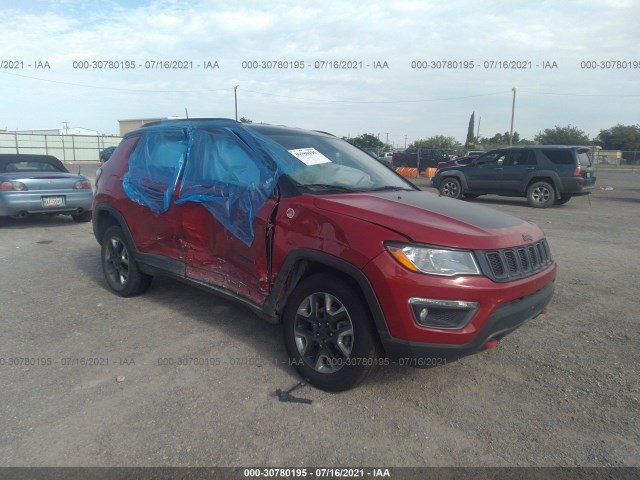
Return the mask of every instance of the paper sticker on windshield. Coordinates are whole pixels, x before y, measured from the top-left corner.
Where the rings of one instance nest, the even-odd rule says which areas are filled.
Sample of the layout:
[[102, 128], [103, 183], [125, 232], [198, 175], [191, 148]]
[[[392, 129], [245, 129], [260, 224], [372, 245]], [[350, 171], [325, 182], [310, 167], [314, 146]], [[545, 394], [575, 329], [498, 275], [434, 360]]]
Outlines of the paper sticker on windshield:
[[331, 160], [322, 154], [314, 148], [303, 148], [299, 149], [289, 150], [289, 154], [290, 153], [304, 163], [309, 166], [314, 165], [325, 163], [331, 163]]

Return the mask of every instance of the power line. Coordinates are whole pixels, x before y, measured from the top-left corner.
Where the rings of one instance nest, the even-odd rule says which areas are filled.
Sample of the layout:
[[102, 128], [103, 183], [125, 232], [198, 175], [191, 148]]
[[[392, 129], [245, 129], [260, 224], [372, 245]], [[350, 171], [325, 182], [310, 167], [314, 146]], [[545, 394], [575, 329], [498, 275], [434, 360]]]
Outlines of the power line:
[[72, 86], [105, 90], [122, 91], [138, 93], [193, 93], [205, 91], [213, 92], [218, 91], [232, 90], [234, 87], [226, 88], [213, 89], [191, 90], [163, 90], [141, 89], [133, 89], [113, 87], [108, 87], [96, 85], [67, 82], [34, 77], [5, 71], [0, 71], [0, 73], [13, 76], [46, 82], [64, 85]]
[[304, 102], [315, 103], [346, 103], [369, 104], [386, 104], [409, 103], [432, 102], [454, 100], [500, 95], [504, 94], [506, 92], [495, 92], [486, 94], [482, 94], [454, 97], [427, 99], [399, 100], [371, 101], [348, 99], [340, 99], [336, 100], [322, 99], [313, 99], [263, 92], [245, 89], [239, 89], [246, 92], [262, 95], [291, 99]]
[[564, 96], [575, 97], [602, 97], [619, 98], [640, 97], [640, 94], [590, 94], [568, 93], [546, 92], [540, 92], [525, 90], [519, 90], [520, 93], [526, 93], [536, 95]]

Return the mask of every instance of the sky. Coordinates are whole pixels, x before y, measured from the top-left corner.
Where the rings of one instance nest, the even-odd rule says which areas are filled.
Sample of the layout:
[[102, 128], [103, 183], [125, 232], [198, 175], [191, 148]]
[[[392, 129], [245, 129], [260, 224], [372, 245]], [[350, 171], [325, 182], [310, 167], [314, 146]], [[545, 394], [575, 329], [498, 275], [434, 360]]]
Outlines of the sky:
[[[548, 127], [573, 125], [594, 137], [602, 130], [618, 124], [640, 124], [640, 32], [635, 23], [640, 16], [640, 0], [547, 1], [399, 0], [356, 2], [333, 0], [273, 0], [269, 1], [171, 0], [36, 0], [24, 2], [0, 1], [0, 130], [52, 128], [81, 127], [107, 134], [118, 133], [118, 120], [178, 116], [235, 118], [234, 87], [237, 94], [238, 115], [259, 122], [326, 131], [342, 137], [371, 133], [397, 147], [435, 135], [454, 136], [460, 143], [465, 141], [470, 114], [475, 111], [475, 131], [486, 137], [509, 131], [515, 89], [514, 130], [527, 140]], [[165, 69], [165, 61], [185, 69]]]

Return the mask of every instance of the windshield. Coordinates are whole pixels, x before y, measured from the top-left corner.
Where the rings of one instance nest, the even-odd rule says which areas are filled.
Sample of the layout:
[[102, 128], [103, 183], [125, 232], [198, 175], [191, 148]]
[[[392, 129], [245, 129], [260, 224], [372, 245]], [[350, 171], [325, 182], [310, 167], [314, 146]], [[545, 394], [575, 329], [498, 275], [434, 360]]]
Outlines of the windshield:
[[271, 133], [259, 132], [281, 145], [302, 162], [303, 167], [288, 175], [298, 187], [314, 192], [336, 191], [345, 192], [351, 191], [400, 190], [413, 190], [412, 186], [371, 156], [343, 140], [333, 137], [302, 132]]

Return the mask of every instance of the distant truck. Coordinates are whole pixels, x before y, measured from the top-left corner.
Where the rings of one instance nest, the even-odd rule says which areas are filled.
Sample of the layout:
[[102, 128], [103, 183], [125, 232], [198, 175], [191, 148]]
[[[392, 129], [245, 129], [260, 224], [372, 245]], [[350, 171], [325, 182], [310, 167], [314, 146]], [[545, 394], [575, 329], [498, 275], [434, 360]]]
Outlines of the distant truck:
[[433, 149], [421, 148], [415, 151], [394, 152], [392, 162], [394, 167], [403, 167], [416, 168], [421, 171], [427, 168], [432, 168], [437, 167], [438, 163], [450, 160], [450, 157], [445, 149]]
[[476, 157], [486, 153], [485, 151], [481, 150], [470, 150], [466, 151], [464, 156], [467, 157]]

